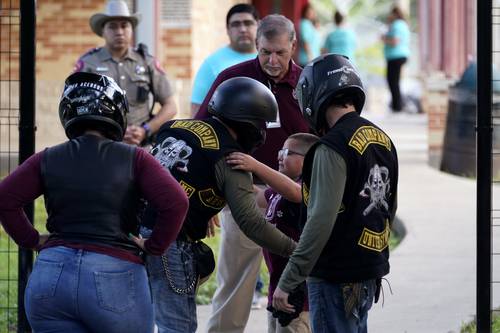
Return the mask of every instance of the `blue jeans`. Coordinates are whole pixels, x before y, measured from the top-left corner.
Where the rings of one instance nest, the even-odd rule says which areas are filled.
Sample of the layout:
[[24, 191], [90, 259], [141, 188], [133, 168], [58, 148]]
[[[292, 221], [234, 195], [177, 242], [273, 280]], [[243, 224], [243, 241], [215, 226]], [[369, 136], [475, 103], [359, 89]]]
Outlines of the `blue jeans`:
[[89, 333], [94, 332], [153, 332], [153, 306], [145, 266], [98, 253], [59, 246], [42, 250], [37, 258], [26, 288], [25, 299], [26, 314], [34, 333], [53, 332]]
[[[192, 243], [176, 240], [170, 246], [164, 254], [164, 259], [159, 256], [147, 256], [146, 261], [154, 303], [155, 313], [155, 321], [158, 328], [158, 333], [176, 333], [181, 332], [186, 333], [195, 332], [197, 328], [197, 323], [195, 297], [197, 279], [195, 279], [195, 272], [192, 247]], [[149, 237], [149, 230], [142, 229], [141, 234], [145, 237]]]
[[347, 317], [344, 308], [344, 299], [341, 284], [336, 284], [323, 281], [313, 280], [315, 281], [308, 280], [307, 284], [308, 288], [311, 329], [313, 333], [367, 333], [367, 324], [368, 312], [373, 303], [376, 286], [375, 280], [370, 280], [363, 282], [363, 288], [361, 294], [360, 301], [350, 314]]

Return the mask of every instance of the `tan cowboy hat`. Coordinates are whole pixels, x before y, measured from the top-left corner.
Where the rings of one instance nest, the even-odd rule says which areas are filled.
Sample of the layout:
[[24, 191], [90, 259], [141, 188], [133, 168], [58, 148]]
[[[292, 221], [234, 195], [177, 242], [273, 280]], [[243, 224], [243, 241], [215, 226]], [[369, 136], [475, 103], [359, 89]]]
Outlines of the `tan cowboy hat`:
[[138, 13], [130, 14], [127, 4], [123, 1], [119, 0], [112, 0], [107, 3], [105, 13], [99, 13], [92, 15], [89, 21], [90, 26], [93, 32], [102, 37], [103, 29], [105, 23], [111, 20], [118, 19], [124, 19], [129, 20], [134, 28], [135, 28], [141, 19], [141, 15]]

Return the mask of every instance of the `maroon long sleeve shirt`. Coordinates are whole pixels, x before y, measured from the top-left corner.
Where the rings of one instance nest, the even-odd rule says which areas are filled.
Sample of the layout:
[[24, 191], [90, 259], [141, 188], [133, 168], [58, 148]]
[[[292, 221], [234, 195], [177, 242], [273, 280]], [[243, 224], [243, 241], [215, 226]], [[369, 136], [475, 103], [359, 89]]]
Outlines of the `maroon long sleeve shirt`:
[[[139, 192], [148, 203], [154, 206], [158, 212], [157, 219], [151, 237], [145, 241], [146, 252], [155, 255], [161, 255], [171, 243], [175, 240], [185, 218], [188, 207], [188, 200], [186, 194], [176, 180], [150, 155], [144, 149], [137, 149], [134, 164], [134, 174]], [[43, 194], [43, 185], [41, 173], [41, 162], [44, 151], [32, 156], [21, 165], [0, 183], [0, 221], [7, 232], [19, 246], [29, 248], [36, 248], [39, 241], [39, 233], [30, 223], [23, 210], [24, 206]], [[105, 254], [139, 263], [143, 263], [140, 258], [125, 250], [105, 246], [69, 243], [60, 241], [48, 241], [41, 248], [61, 245]]]

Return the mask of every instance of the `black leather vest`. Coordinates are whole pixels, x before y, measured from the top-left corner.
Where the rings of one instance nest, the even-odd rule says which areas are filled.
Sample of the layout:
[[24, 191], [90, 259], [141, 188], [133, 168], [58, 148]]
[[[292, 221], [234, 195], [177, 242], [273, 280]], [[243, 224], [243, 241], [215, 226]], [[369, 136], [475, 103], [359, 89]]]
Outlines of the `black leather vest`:
[[[177, 120], [168, 122], [162, 126], [157, 136], [157, 144], [151, 152], [160, 163], [170, 171], [183, 188], [189, 198], [189, 209], [182, 229], [192, 240], [205, 239], [208, 220], [219, 212], [226, 204], [224, 195], [217, 186], [215, 172], [215, 164], [227, 154], [234, 151], [241, 151], [240, 147], [221, 123], [215, 119], [210, 118], [205, 120]], [[144, 224], [149, 227], [153, 226], [154, 213], [147, 211]]]
[[[324, 144], [340, 154], [346, 162], [347, 170], [347, 179], [341, 206], [331, 235], [310, 275], [322, 278], [335, 283], [348, 282], [356, 282], [384, 276], [389, 272], [389, 254], [388, 243], [390, 232], [390, 215], [395, 203], [397, 188], [398, 166], [396, 150], [390, 138], [379, 128], [356, 113], [352, 112], [343, 116], [315, 146], [306, 155], [303, 171], [303, 213], [307, 205], [314, 152], [319, 144]], [[305, 224], [306, 214], [302, 214], [301, 219]]]
[[45, 204], [48, 212], [47, 229], [51, 234], [51, 238], [70, 242], [101, 245], [121, 248], [138, 255], [139, 250], [135, 244], [128, 239], [128, 233], [138, 234], [138, 224], [137, 213], [139, 201], [137, 189], [134, 180], [134, 163], [136, 148], [132, 146], [91, 135], [84, 135], [67, 142], [47, 149], [44, 153], [41, 168], [44, 187]]

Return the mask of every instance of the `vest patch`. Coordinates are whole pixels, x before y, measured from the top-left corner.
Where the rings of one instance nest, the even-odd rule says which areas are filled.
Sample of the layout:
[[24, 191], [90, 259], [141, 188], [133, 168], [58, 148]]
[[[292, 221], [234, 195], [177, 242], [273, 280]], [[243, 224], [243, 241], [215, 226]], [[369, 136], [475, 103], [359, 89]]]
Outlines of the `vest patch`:
[[306, 207], [307, 205], [308, 207], [309, 195], [309, 189], [305, 183], [303, 183], [302, 186], [302, 193], [303, 201]]
[[373, 251], [381, 252], [388, 246], [388, 242], [390, 234], [390, 230], [388, 220], [385, 220], [385, 228], [382, 232], [378, 233], [368, 229], [365, 227], [358, 241], [358, 245]]
[[209, 188], [204, 190], [199, 191], [198, 195], [200, 200], [202, 204], [208, 207], [219, 210], [223, 208], [226, 204], [225, 199], [217, 195], [213, 189]]
[[179, 128], [184, 129], [194, 134], [200, 141], [202, 148], [218, 150], [220, 149], [219, 145], [219, 141], [217, 135], [215, 131], [211, 125], [205, 122], [196, 120], [180, 120], [174, 122], [171, 126], [171, 128]]
[[151, 150], [151, 154], [158, 160], [163, 167], [171, 170], [176, 169], [183, 172], [188, 172], [189, 157], [191, 156], [192, 152], [192, 148], [183, 140], [179, 140], [173, 137], [167, 137], [161, 144], [157, 145]]
[[179, 183], [185, 192], [189, 199], [195, 191], [195, 188], [184, 181], [182, 179]]
[[372, 126], [362, 126], [355, 132], [349, 141], [349, 146], [353, 148], [361, 155], [362, 155], [368, 145], [372, 144], [378, 144], [387, 148], [388, 151], [391, 151], [391, 143], [389, 138], [387, 135], [377, 128]]
[[371, 169], [367, 180], [362, 191], [358, 194], [362, 197], [369, 198], [371, 202], [363, 212], [363, 216], [366, 216], [374, 209], [380, 210], [382, 207], [387, 211], [389, 210], [389, 206], [387, 198], [390, 193], [390, 183], [389, 168], [375, 164]]

